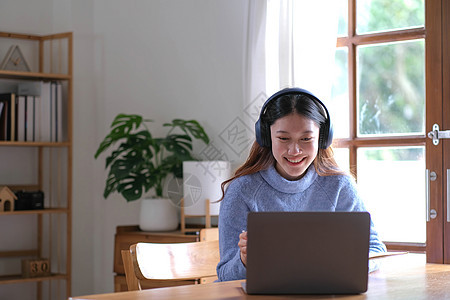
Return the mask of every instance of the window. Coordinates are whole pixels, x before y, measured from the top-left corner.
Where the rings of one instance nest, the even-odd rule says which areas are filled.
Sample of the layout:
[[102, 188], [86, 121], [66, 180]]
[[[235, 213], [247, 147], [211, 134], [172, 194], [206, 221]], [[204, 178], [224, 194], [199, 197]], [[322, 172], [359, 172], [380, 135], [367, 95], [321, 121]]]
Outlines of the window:
[[337, 160], [341, 166], [348, 167], [356, 176], [361, 193], [383, 240], [387, 242], [388, 248], [424, 251], [427, 239], [425, 215], [425, 147], [426, 143], [425, 112], [425, 0], [341, 0], [339, 26], [339, 34], [335, 56], [334, 83], [332, 93], [332, 102], [328, 104], [335, 128], [335, 151]]

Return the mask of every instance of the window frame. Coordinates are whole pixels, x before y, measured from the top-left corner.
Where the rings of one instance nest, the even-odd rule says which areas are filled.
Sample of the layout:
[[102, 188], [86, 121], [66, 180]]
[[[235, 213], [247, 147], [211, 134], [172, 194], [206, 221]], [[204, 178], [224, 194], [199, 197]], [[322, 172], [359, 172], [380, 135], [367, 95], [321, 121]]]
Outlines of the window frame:
[[[427, 45], [426, 33], [426, 26], [403, 29], [372, 33], [356, 34], [356, 4], [357, 0], [348, 0], [348, 29], [347, 36], [338, 36], [336, 46], [338, 48], [347, 48], [348, 58], [348, 77], [349, 111], [350, 121], [348, 138], [336, 138], [333, 143], [333, 148], [346, 148], [349, 152], [349, 162], [350, 170], [357, 180], [357, 149], [363, 147], [388, 147], [411, 146], [420, 146], [425, 147], [427, 139], [426, 134], [414, 135], [409, 134], [390, 136], [385, 135], [381, 136], [369, 136], [357, 137], [358, 127], [357, 78], [357, 47], [364, 45], [372, 45], [384, 43], [424, 39]], [[404, 250], [414, 252], [425, 252], [427, 243], [386, 242], [387, 250]], [[425, 6], [427, 6], [427, 1], [425, 0]], [[425, 84], [428, 85], [428, 80]], [[425, 130], [429, 129], [426, 126]]]

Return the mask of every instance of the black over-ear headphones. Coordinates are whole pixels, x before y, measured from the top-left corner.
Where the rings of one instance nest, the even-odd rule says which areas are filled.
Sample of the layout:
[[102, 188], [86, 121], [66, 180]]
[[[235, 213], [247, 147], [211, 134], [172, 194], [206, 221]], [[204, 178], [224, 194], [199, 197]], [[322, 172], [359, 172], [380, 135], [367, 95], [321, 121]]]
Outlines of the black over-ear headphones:
[[287, 88], [278, 92], [273, 95], [266, 101], [262, 107], [261, 112], [259, 118], [255, 124], [255, 130], [256, 140], [258, 144], [262, 147], [271, 147], [271, 141], [270, 126], [262, 121], [261, 122], [261, 118], [264, 114], [268, 105], [272, 100], [276, 99], [285, 95], [297, 94], [298, 95], [305, 95], [310, 97], [320, 104], [324, 109], [326, 113], [326, 120], [324, 124], [321, 124], [319, 134], [319, 148], [324, 149], [328, 148], [331, 144], [333, 139], [333, 127], [331, 122], [329, 113], [325, 105], [314, 95], [310, 92], [304, 89], [298, 88]]

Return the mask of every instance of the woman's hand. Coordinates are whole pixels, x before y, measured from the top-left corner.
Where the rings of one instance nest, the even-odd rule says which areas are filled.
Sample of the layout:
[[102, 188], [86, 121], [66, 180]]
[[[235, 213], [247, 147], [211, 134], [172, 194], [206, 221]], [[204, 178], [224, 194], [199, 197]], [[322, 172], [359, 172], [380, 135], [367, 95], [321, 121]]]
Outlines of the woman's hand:
[[242, 262], [246, 267], [247, 259], [247, 233], [248, 232], [244, 231], [239, 235], [239, 240], [238, 245], [240, 249], [240, 257]]

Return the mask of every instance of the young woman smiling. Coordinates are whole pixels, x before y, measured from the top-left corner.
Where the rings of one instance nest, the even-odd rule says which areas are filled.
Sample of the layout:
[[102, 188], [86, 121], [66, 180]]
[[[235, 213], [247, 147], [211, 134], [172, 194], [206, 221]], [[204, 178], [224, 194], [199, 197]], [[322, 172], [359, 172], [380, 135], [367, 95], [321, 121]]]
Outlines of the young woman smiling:
[[[333, 129], [327, 109], [319, 99], [305, 89], [291, 88], [277, 92], [266, 101], [261, 110], [260, 118], [255, 125], [256, 140], [245, 163], [235, 172], [234, 176], [222, 184], [223, 194], [219, 216], [219, 227], [220, 261], [217, 267], [219, 281], [243, 279], [246, 277], [247, 245], [246, 225], [248, 212], [255, 211], [367, 211], [357, 192], [353, 178], [340, 169], [333, 157], [333, 152], [330, 146], [333, 138]], [[372, 223], [370, 237], [370, 252], [385, 252], [386, 250]], [[273, 255], [282, 255], [282, 248], [279, 253]]]

